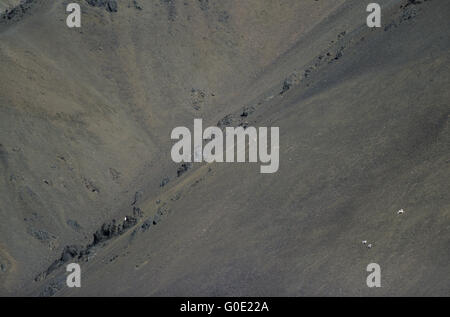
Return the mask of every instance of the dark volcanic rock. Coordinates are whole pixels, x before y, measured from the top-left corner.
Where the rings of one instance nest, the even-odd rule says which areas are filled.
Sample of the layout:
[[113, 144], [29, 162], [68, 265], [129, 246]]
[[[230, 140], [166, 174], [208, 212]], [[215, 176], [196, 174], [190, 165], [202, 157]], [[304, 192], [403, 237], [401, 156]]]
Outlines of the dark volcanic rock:
[[[66, 263], [73, 260], [80, 261], [87, 261], [92, 249], [101, 243], [111, 239], [124, 233], [129, 229], [135, 226], [138, 220], [132, 216], [126, 216], [123, 222], [117, 225], [115, 219], [110, 223], [105, 223], [93, 234], [93, 242], [85, 247], [77, 245], [71, 245], [65, 246], [59, 258], [50, 265], [47, 270], [35, 277], [35, 281], [40, 281], [45, 279], [50, 274]], [[142, 215], [139, 208], [134, 208], [134, 212]]]
[[138, 10], [142, 10], [142, 6], [136, 1], [138, 0], [133, 0], [133, 4], [134, 8]]
[[217, 126], [222, 129], [222, 128], [231, 126], [233, 122], [232, 116], [230, 115], [225, 116], [225, 117], [218, 121]]
[[106, 7], [107, 11], [112, 12], [117, 12], [117, 2], [114, 0], [109, 0]]
[[54, 296], [57, 292], [61, 290], [63, 286], [62, 282], [56, 283], [57, 282], [53, 283], [52, 283], [46, 286], [43, 291], [38, 295], [41, 297], [47, 297]]
[[19, 20], [31, 7], [35, 2], [35, 0], [25, 0], [19, 5], [9, 10], [7, 10], [2, 14], [0, 14], [0, 20]]
[[187, 170], [191, 168], [191, 163], [182, 163], [182, 164], [177, 170], [177, 177], [179, 177], [183, 175]]
[[104, 8], [109, 12], [117, 12], [118, 10], [117, 0], [86, 0], [88, 4], [95, 7], [99, 7]]
[[297, 73], [293, 73], [290, 75], [284, 80], [280, 94], [281, 95], [288, 91], [293, 86], [299, 83], [299, 81]]

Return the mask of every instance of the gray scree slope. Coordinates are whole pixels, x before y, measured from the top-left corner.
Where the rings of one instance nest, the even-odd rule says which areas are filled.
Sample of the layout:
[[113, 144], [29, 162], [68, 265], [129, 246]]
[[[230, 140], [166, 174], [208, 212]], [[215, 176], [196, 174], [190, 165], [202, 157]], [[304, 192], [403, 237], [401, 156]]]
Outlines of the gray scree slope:
[[[449, 111], [449, 23], [450, 2], [442, 0], [416, 1], [379, 1], [383, 8], [382, 28], [370, 29], [365, 26], [366, 14], [364, 1], [285, 1], [263, 0], [241, 1], [79, 1], [83, 11], [81, 29], [66, 28], [65, 1], [23, 1], [23, 11], [14, 1], [0, 1], [0, 39], [0, 295], [64, 296], [75, 295], [276, 295], [448, 295], [450, 290]], [[170, 157], [170, 131], [177, 126], [192, 127], [194, 117], [204, 119], [204, 125], [280, 126], [280, 168], [276, 174], [259, 174], [259, 164], [174, 164]], [[69, 290], [65, 285], [65, 263], [80, 262], [82, 269], [82, 288]], [[373, 261], [382, 267], [382, 289], [369, 289], [366, 285], [366, 266]], [[369, 250], [361, 241], [373, 244]]]

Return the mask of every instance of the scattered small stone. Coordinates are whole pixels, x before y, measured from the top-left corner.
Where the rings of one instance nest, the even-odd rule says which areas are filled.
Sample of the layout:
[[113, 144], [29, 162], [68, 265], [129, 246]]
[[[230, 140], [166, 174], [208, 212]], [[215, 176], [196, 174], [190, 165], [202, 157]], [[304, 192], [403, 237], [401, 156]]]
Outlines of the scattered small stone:
[[187, 170], [191, 168], [191, 163], [182, 163], [180, 167], [177, 170], [177, 177], [183, 176], [181, 175], [184, 174]]
[[78, 232], [82, 229], [82, 228], [77, 221], [70, 219], [66, 221], [67, 225], [73, 229], [74, 230]]
[[133, 4], [134, 8], [138, 10], [142, 10], [142, 7], [138, 4], [137, 0], [133, 0]]
[[233, 125], [232, 124], [233, 120], [231, 114], [225, 116], [225, 117], [218, 121], [217, 126], [221, 129], [225, 127], [229, 127]]
[[90, 191], [96, 193], [94, 192], [98, 193], [99, 191], [99, 190], [94, 184], [92, 181], [87, 179], [83, 177], [83, 180], [86, 188]]
[[143, 194], [141, 191], [137, 191], [136, 193], [135, 191], [134, 199], [131, 205], [133, 206], [137, 204], [141, 199]]
[[153, 222], [153, 219], [147, 219], [141, 226], [141, 230], [144, 232], [148, 230], [151, 226]]
[[248, 121], [243, 121], [245, 122], [241, 122], [238, 126], [245, 128], [244, 129], [244, 130], [248, 128], [249, 124]]
[[57, 282], [53, 282], [45, 287], [44, 290], [40, 293], [39, 294], [40, 297], [48, 297], [53, 296], [62, 289], [63, 285], [61, 282], [55, 283]]
[[203, 91], [199, 89], [195, 89], [193, 88], [192, 87], [191, 92], [192, 105], [195, 110], [200, 110], [202, 105], [205, 101], [206, 93]]
[[143, 216], [143, 212], [142, 211], [139, 207], [133, 206], [133, 216], [136, 217], [141, 217]]
[[284, 80], [281, 92], [279, 94], [281, 95], [288, 91], [292, 86], [298, 84], [299, 82], [298, 76], [295, 72], [291, 74]]
[[113, 168], [109, 168], [109, 171], [111, 175], [113, 180], [116, 180], [120, 178], [121, 174], [120, 172]]
[[161, 187], [163, 187], [169, 183], [170, 179], [167, 177], [166, 177], [161, 181], [160, 186]]
[[97, 7], [101, 7], [105, 8], [108, 12], [117, 12], [118, 10], [117, 0], [87, 0], [87, 3], [92, 6]]

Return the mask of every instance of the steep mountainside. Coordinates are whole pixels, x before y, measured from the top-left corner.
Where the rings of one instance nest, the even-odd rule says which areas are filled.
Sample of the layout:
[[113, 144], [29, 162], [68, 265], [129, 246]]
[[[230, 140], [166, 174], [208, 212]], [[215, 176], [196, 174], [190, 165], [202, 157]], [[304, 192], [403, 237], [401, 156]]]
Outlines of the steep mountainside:
[[[67, 28], [65, 7], [70, 1], [36, 0], [22, 14], [0, 21], [0, 266], [0, 295], [422, 295], [446, 295], [450, 290], [449, 126], [449, 1], [379, 1], [383, 9], [383, 28], [369, 29], [366, 25], [366, 3], [358, 0], [320, 1], [285, 1], [263, 0], [239, 1], [131, 1], [78, 1], [82, 8], [82, 28]], [[192, 127], [194, 118], [202, 118], [205, 126], [220, 123], [227, 125], [276, 126], [280, 128], [280, 168], [276, 174], [259, 174], [259, 163], [196, 163], [187, 167], [172, 162], [170, 133], [175, 126]], [[69, 290], [65, 285], [65, 263], [81, 262], [82, 288]], [[383, 288], [370, 290], [366, 285], [366, 266], [373, 261], [381, 265]], [[372, 247], [360, 243], [366, 239]]]

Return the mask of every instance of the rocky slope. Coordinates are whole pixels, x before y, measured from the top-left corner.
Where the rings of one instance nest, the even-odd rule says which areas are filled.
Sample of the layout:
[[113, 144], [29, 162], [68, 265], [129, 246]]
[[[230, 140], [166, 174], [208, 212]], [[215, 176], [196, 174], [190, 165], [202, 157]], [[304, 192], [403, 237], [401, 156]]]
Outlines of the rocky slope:
[[[80, 30], [65, 27], [65, 1], [38, 0], [22, 15], [0, 24], [0, 199], [0, 295], [434, 295], [449, 294], [450, 213], [448, 192], [449, 184], [449, 50], [447, 13], [450, 8], [446, 1], [379, 1], [383, 8], [383, 28], [367, 29], [365, 4], [360, 1], [145, 1], [79, 1], [83, 12]], [[174, 164], [170, 157], [170, 131], [177, 126], [192, 127], [194, 118], [203, 118], [205, 124], [280, 126], [280, 170], [274, 174], [259, 174], [259, 164]], [[66, 289], [64, 264], [77, 261], [82, 265], [82, 288]], [[382, 269], [382, 289], [368, 289], [365, 282], [367, 263], [378, 262]], [[367, 239], [373, 248], [360, 243]]]

